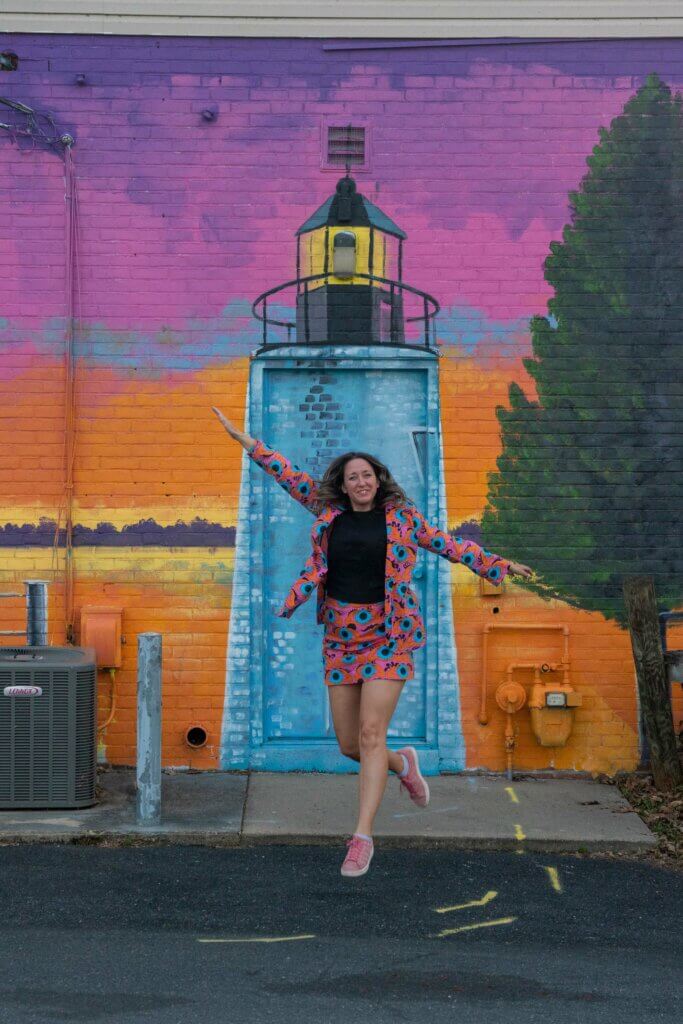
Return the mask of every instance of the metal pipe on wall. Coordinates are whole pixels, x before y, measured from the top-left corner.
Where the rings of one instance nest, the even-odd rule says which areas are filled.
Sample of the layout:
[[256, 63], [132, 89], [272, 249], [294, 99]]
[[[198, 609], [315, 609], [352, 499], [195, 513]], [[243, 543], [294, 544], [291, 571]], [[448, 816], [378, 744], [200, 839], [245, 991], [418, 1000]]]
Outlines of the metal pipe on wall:
[[25, 593], [15, 592], [0, 592], [0, 598], [18, 598], [24, 596], [26, 600], [26, 630], [0, 630], [0, 636], [25, 636], [27, 646], [47, 646], [48, 642], [47, 636], [48, 610], [47, 582], [39, 580], [24, 580]]
[[75, 378], [75, 345], [76, 292], [78, 287], [77, 242], [78, 236], [78, 207], [76, 181], [71, 148], [74, 139], [65, 135], [64, 152], [65, 162], [66, 214], [67, 218], [65, 262], [66, 313], [65, 354], [65, 409], [64, 432], [64, 494], [63, 498], [65, 546], [64, 557], [65, 626], [66, 640], [68, 644], [74, 643], [74, 585], [73, 540], [74, 468], [76, 443]]
[[26, 640], [28, 646], [48, 646], [48, 605], [47, 582], [39, 580], [25, 580], [27, 617]]
[[563, 663], [568, 663], [569, 659], [568, 641], [569, 637], [569, 627], [561, 623], [489, 623], [484, 626], [483, 635], [481, 690], [480, 712], [478, 717], [480, 724], [485, 725], [489, 722], [487, 703], [487, 643], [489, 631], [496, 629], [538, 630], [562, 630], [564, 635], [563, 646]]

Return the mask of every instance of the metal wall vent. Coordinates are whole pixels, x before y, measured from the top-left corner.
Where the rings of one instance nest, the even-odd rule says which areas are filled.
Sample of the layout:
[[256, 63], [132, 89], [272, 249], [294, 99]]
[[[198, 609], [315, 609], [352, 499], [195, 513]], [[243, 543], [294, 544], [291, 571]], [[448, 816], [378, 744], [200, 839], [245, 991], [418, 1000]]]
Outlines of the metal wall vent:
[[91, 806], [95, 803], [96, 759], [97, 675], [95, 652], [90, 648], [54, 647], [23, 647], [19, 648], [0, 648], [0, 808], [74, 808]]
[[327, 126], [327, 143], [326, 162], [328, 166], [343, 168], [347, 166], [366, 166], [366, 131], [365, 127], [349, 125], [345, 126]]

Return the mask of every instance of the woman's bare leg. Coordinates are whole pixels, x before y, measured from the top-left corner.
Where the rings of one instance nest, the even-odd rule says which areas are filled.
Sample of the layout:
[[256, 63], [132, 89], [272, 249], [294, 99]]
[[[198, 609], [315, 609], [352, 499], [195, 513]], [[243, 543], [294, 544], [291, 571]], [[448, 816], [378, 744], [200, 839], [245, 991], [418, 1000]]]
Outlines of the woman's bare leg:
[[[389, 758], [386, 742], [387, 730], [400, 696], [404, 683], [392, 680], [367, 680], [362, 685], [359, 734], [360, 744], [360, 806], [358, 823], [355, 831], [371, 836], [375, 816], [380, 804], [386, 787]], [[402, 767], [401, 756], [392, 752], [394, 760], [400, 762], [399, 772]]]
[[[333, 723], [340, 750], [342, 754], [356, 761], [360, 761], [360, 745], [359, 741], [360, 725], [361, 692], [368, 682], [362, 684], [327, 686], [328, 690]], [[397, 773], [403, 770], [403, 761], [400, 755], [392, 751], [387, 751], [388, 768]]]

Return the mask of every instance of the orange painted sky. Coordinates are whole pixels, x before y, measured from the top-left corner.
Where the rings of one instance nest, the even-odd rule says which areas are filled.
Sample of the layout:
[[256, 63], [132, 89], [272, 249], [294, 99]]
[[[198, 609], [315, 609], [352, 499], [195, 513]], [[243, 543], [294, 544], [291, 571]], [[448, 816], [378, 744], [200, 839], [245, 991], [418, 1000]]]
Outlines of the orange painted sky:
[[521, 385], [530, 399], [536, 399], [535, 386], [522, 366], [521, 359], [483, 365], [477, 360], [459, 355], [455, 349], [449, 349], [440, 362], [440, 383], [445, 472], [449, 522], [454, 525], [469, 519], [480, 517], [486, 504], [489, 473], [496, 470], [496, 460], [501, 451], [500, 429], [495, 412], [496, 406], [508, 406], [508, 386], [513, 380]]
[[[162, 525], [199, 516], [228, 526], [236, 523], [242, 451], [227, 436], [209, 408], [216, 404], [241, 427], [244, 419], [249, 360], [245, 358], [193, 373], [178, 373], [154, 380], [123, 378], [109, 369], [79, 367], [77, 378], [77, 435], [75, 486], [77, 521], [89, 527], [106, 520], [119, 527], [143, 518], [153, 518]], [[486, 502], [487, 476], [495, 468], [500, 449], [500, 434], [494, 408], [506, 404], [510, 380], [520, 381], [531, 398], [536, 394], [520, 360], [489, 361], [486, 365], [449, 347], [440, 358], [441, 399], [449, 521], [454, 524], [480, 515]], [[63, 491], [63, 366], [45, 363], [31, 367], [14, 380], [12, 402], [4, 401], [0, 418], [1, 473], [4, 493], [0, 513], [5, 521], [37, 521], [41, 516], [54, 517]]]

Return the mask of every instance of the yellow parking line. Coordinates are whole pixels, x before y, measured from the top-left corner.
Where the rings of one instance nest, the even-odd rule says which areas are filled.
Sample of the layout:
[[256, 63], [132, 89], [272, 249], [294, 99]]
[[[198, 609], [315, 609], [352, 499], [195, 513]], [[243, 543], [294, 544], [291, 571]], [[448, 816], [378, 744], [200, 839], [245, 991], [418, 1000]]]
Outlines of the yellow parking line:
[[563, 887], [559, 877], [557, 868], [550, 866], [545, 866], [545, 870], [548, 874], [551, 885], [554, 890], [559, 893], [563, 893]]
[[472, 930], [502, 925], [511, 923], [517, 920], [516, 916], [473, 924], [451, 929], [446, 929], [435, 935], [430, 937], [440, 938]]
[[442, 913], [456, 911], [473, 907], [479, 907], [484, 906], [497, 897], [497, 891], [489, 891], [480, 899], [471, 901], [457, 905], [439, 908], [435, 908], [435, 912]]
[[519, 800], [512, 786], [508, 786], [510, 787], [505, 787], [505, 790], [508, 794], [512, 803], [518, 804]]
[[207, 939], [201, 938], [196, 941], [201, 943], [222, 943], [261, 942], [267, 943], [278, 942], [292, 941], [315, 938], [316, 936], [312, 934], [304, 934], [304, 935], [281, 937], [263, 937], [241, 938], [211, 938]]
[[526, 837], [525, 833], [524, 833], [520, 824], [515, 824], [515, 838], [520, 841], [523, 841]]

